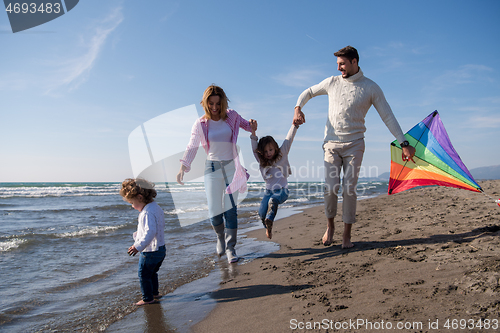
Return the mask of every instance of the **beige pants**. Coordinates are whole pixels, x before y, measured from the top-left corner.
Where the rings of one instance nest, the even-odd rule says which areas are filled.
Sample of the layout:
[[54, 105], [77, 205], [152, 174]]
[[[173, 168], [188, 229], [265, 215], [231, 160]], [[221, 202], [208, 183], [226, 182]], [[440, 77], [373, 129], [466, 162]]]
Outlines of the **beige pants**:
[[325, 173], [325, 187], [324, 191], [325, 209], [326, 218], [334, 218], [337, 213], [338, 192], [340, 188], [340, 177], [341, 169], [343, 172], [342, 186], [343, 208], [343, 222], [349, 224], [354, 224], [356, 215], [356, 204], [357, 200], [356, 187], [365, 148], [365, 143], [363, 138], [349, 142], [334, 142], [330, 141], [323, 144]]

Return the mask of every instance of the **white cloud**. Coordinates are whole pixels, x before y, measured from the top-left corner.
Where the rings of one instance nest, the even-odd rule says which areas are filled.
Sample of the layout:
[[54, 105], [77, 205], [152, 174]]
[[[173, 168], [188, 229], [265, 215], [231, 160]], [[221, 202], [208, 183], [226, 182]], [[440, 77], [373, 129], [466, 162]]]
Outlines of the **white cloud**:
[[75, 89], [86, 80], [86, 75], [93, 67], [109, 36], [119, 25], [123, 20], [123, 16], [121, 7], [117, 7], [104, 19], [98, 23], [89, 37], [85, 36], [81, 37], [83, 45], [80, 50], [79, 55], [58, 65], [61, 69], [57, 73], [51, 80], [49, 84], [49, 88], [45, 93], [49, 93], [62, 86], [70, 86], [71, 89]]
[[164, 15], [160, 20], [161, 22], [165, 22], [170, 20], [176, 13], [179, 9], [180, 5], [180, 3], [176, 2], [174, 3], [169, 3], [169, 8], [165, 11]]
[[307, 37], [313, 40], [318, 43], [321, 43], [316, 39], [314, 38], [309, 35], [306, 34]]
[[318, 134], [320, 135], [314, 136], [297, 136], [294, 140], [294, 141], [301, 142], [316, 142], [323, 143], [323, 133]]
[[374, 46], [369, 48], [365, 51], [360, 50], [360, 61], [365, 58], [380, 57], [387, 58], [389, 55], [391, 58], [391, 66], [394, 59], [400, 59], [398, 58], [406, 59], [412, 55], [416, 55], [420, 56], [428, 53], [427, 46], [423, 45], [411, 45], [406, 43], [394, 41], [382, 46]]
[[[446, 105], [452, 105], [463, 108], [469, 104], [473, 105], [477, 107], [479, 100], [477, 96], [472, 103], [470, 102], [474, 94], [463, 94], [464, 89], [472, 89], [476, 91], [482, 91], [482, 87], [486, 84], [490, 84], [495, 81], [494, 77], [490, 74], [494, 73], [494, 69], [487, 66], [476, 64], [466, 64], [455, 69], [437, 72], [435, 77], [429, 81], [429, 83], [422, 88], [422, 106], [434, 105], [438, 103]], [[495, 102], [492, 100], [488, 101], [483, 98], [484, 102], [489, 103]]]
[[40, 51], [38, 57], [31, 63], [23, 64], [26, 66], [13, 66], [11, 71], [0, 73], [0, 91], [10, 90], [11, 91], [19, 91], [31, 89], [39, 90], [40, 88], [46, 94], [55, 94], [57, 90], [63, 87], [71, 89], [75, 89], [87, 79], [88, 74], [94, 66], [106, 43], [110, 35], [120, 24], [123, 20], [122, 7], [117, 7], [112, 10], [108, 16], [94, 23], [92, 28], [80, 36], [80, 41], [79, 45], [63, 46], [66, 51], [62, 54], [59, 52], [55, 53], [53, 49]]
[[296, 70], [286, 73], [274, 76], [273, 79], [286, 86], [295, 87], [299, 88], [308, 87], [314, 84], [318, 83], [325, 78], [329, 76], [321, 71], [312, 69], [303, 69], [301, 70]]
[[23, 90], [29, 85], [29, 81], [25, 80], [17, 75], [13, 74], [6, 74], [1, 77], [0, 78], [0, 91], [5, 90]]
[[465, 65], [461, 65], [458, 69], [445, 71], [443, 74], [436, 77], [431, 81], [431, 83], [427, 89], [433, 92], [441, 91], [447, 89], [454, 87], [458, 85], [466, 84], [470, 84], [479, 80], [483, 81], [488, 79], [485, 75], [479, 75], [478, 73], [492, 72], [494, 70], [492, 68], [482, 65], [470, 64]]
[[479, 117], [474, 117], [470, 119], [469, 123], [469, 127], [476, 128], [500, 128], [500, 116], [489, 116], [491, 117], [477, 116]]

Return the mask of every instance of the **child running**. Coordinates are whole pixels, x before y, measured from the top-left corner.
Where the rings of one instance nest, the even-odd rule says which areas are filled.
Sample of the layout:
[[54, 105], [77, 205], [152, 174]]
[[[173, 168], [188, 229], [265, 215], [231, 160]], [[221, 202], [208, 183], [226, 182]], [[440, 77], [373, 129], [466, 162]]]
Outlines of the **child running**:
[[159, 294], [158, 271], [166, 255], [166, 251], [164, 237], [164, 232], [165, 224], [163, 211], [154, 200], [157, 194], [153, 184], [143, 179], [127, 179], [122, 183], [122, 187], [119, 193], [125, 200], [131, 204], [133, 208], [139, 211], [137, 231], [133, 233], [134, 243], [128, 250], [129, 255], [135, 255], [140, 252], [138, 273], [139, 277], [142, 296], [142, 300], [136, 303], [137, 306], [154, 303], [161, 297]]
[[272, 229], [274, 220], [278, 209], [278, 205], [286, 201], [289, 194], [287, 178], [291, 173], [288, 156], [294, 137], [299, 126], [292, 125], [283, 143], [280, 148], [272, 136], [268, 136], [262, 137], [259, 141], [253, 129], [251, 137], [252, 149], [260, 167], [260, 171], [266, 184], [266, 191], [260, 206], [258, 213], [266, 230], [266, 235], [270, 240], [272, 237]]

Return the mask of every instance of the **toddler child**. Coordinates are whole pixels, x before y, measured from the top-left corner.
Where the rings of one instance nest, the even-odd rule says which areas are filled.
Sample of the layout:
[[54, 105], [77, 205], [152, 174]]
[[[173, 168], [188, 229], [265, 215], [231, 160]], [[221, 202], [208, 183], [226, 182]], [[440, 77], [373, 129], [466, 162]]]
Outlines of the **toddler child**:
[[140, 305], [155, 303], [160, 298], [157, 273], [166, 255], [166, 251], [164, 237], [164, 232], [165, 224], [163, 211], [154, 200], [157, 194], [153, 184], [143, 179], [127, 179], [122, 183], [122, 187], [119, 193], [125, 200], [131, 204], [133, 208], [139, 211], [137, 231], [133, 233], [134, 243], [128, 250], [129, 255], [135, 255], [140, 252], [138, 273], [139, 277], [142, 296], [142, 300], [135, 304]]
[[295, 135], [298, 128], [296, 125], [292, 125], [283, 143], [280, 148], [272, 136], [268, 136], [262, 137], [259, 141], [255, 134], [255, 130], [252, 129], [251, 142], [254, 155], [259, 164], [261, 173], [266, 185], [266, 191], [260, 206], [258, 213], [266, 230], [266, 235], [270, 240], [272, 237], [272, 232], [273, 222], [278, 209], [278, 205], [286, 201], [289, 194], [287, 178], [291, 173], [290, 166], [288, 160], [288, 154]]

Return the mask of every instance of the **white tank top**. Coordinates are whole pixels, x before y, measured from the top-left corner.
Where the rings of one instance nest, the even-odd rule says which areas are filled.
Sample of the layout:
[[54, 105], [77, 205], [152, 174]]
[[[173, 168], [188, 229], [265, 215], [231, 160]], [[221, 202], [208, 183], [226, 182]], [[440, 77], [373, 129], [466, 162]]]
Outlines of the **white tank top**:
[[208, 136], [209, 146], [210, 146], [207, 159], [215, 161], [231, 160], [233, 159], [231, 139], [232, 135], [232, 131], [228, 124], [224, 120], [214, 121], [210, 119], [208, 121]]

